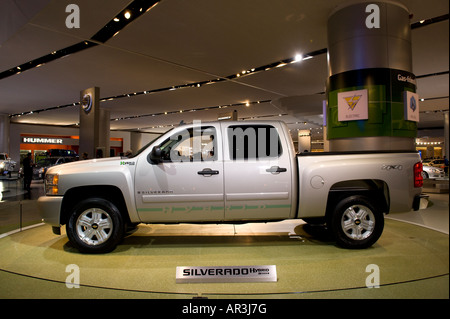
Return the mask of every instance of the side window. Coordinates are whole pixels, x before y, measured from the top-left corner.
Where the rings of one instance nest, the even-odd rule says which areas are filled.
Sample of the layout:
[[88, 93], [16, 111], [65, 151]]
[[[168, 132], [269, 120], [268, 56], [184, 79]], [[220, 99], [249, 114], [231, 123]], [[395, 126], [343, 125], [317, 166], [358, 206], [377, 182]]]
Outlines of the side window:
[[183, 162], [206, 161], [210, 161], [217, 160], [216, 131], [214, 127], [194, 127], [177, 133], [172, 136], [161, 144], [160, 146], [163, 156], [163, 160], [167, 162]]
[[282, 155], [282, 148], [280, 139], [276, 128], [269, 125], [236, 125], [228, 127], [227, 132], [228, 137], [230, 158], [234, 160], [241, 159], [253, 159], [276, 158]]

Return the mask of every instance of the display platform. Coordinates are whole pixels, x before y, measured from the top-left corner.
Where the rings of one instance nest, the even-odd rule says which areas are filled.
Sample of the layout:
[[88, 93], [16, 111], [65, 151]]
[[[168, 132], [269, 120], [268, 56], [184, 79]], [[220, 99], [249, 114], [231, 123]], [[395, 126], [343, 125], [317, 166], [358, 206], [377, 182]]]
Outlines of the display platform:
[[[84, 255], [77, 252], [70, 244], [64, 232], [61, 236], [53, 235], [49, 226], [41, 225], [0, 239], [0, 298], [191, 298], [200, 296], [210, 298], [449, 298], [449, 239], [447, 234], [403, 222], [386, 219], [385, 230], [381, 238], [373, 247], [363, 250], [348, 250], [339, 248], [330, 240], [319, 233], [312, 235], [308, 225], [299, 220], [262, 224], [224, 225], [140, 225], [137, 231], [124, 239], [123, 243], [112, 253], [101, 255]], [[176, 284], [176, 266], [246, 266], [250, 265], [276, 265], [278, 282], [264, 283], [214, 283]], [[75, 273], [67, 265], [76, 265], [79, 270], [80, 288], [67, 288], [66, 282], [72, 283], [70, 276]], [[374, 273], [370, 265], [376, 265], [379, 270], [379, 288], [367, 288], [367, 284], [374, 283], [370, 278]]]

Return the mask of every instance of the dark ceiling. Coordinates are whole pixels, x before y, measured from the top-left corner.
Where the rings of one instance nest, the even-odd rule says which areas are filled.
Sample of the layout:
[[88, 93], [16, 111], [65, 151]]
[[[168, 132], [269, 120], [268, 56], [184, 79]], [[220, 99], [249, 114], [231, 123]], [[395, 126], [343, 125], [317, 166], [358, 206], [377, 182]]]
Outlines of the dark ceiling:
[[[284, 120], [294, 132], [298, 129], [312, 129], [314, 134], [321, 135], [322, 117], [322, 105], [327, 77], [327, 18], [334, 8], [346, 1], [333, 0], [163, 0], [146, 12], [131, 12], [135, 15], [126, 20], [121, 13], [131, 4], [150, 5], [152, 1], [108, 0], [0, 0], [0, 113], [10, 114], [12, 122], [61, 125], [75, 125], [78, 121], [80, 91], [93, 86], [100, 87], [101, 107], [110, 110], [112, 130], [139, 130], [143, 132], [162, 132], [181, 121], [190, 122], [195, 119], [216, 120], [219, 114], [237, 109], [239, 119], [258, 118]], [[419, 128], [443, 128], [443, 112], [449, 110], [449, 0], [400, 0], [411, 11], [413, 62], [413, 72], [418, 78], [418, 94], [422, 98]], [[75, 2], [80, 10], [80, 28], [66, 28], [67, 5]], [[122, 19], [122, 29], [113, 37], [105, 27], [117, 16]], [[283, 100], [299, 101], [299, 107], [287, 107]]]

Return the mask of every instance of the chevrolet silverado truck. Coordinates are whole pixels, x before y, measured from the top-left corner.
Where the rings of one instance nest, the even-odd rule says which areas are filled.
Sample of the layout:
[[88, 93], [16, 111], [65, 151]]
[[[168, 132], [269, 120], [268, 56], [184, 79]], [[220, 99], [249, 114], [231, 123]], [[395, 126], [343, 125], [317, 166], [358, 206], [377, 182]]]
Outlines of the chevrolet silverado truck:
[[333, 235], [337, 245], [346, 248], [365, 248], [374, 244], [381, 236], [384, 226], [384, 214], [419, 209], [423, 182], [421, 161], [418, 153], [409, 151], [389, 152], [296, 153], [287, 125], [277, 121], [230, 121], [203, 123], [195, 122], [191, 124], [176, 127], [145, 146], [130, 158], [110, 158], [81, 161], [52, 167], [47, 171], [45, 179], [45, 195], [39, 198], [38, 203], [43, 221], [51, 225], [55, 234], [61, 234], [60, 225], [66, 225], [67, 238], [79, 251], [87, 253], [104, 253], [115, 249], [129, 229], [141, 223], [234, 223], [279, 221], [289, 219], [302, 219], [308, 223], [323, 224]]

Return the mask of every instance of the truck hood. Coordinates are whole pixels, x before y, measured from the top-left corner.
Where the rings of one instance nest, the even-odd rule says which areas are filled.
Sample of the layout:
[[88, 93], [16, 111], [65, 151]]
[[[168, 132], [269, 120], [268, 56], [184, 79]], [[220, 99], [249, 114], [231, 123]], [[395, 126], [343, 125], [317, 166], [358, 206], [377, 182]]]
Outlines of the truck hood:
[[104, 158], [88, 160], [81, 160], [74, 162], [64, 164], [51, 167], [47, 172], [47, 174], [63, 174], [72, 173], [93, 171], [97, 171], [100, 167], [104, 168], [109, 166], [113, 166], [117, 167], [123, 165], [129, 165], [130, 163], [134, 163], [130, 165], [135, 165], [136, 159], [125, 158], [117, 157], [111, 158]]

